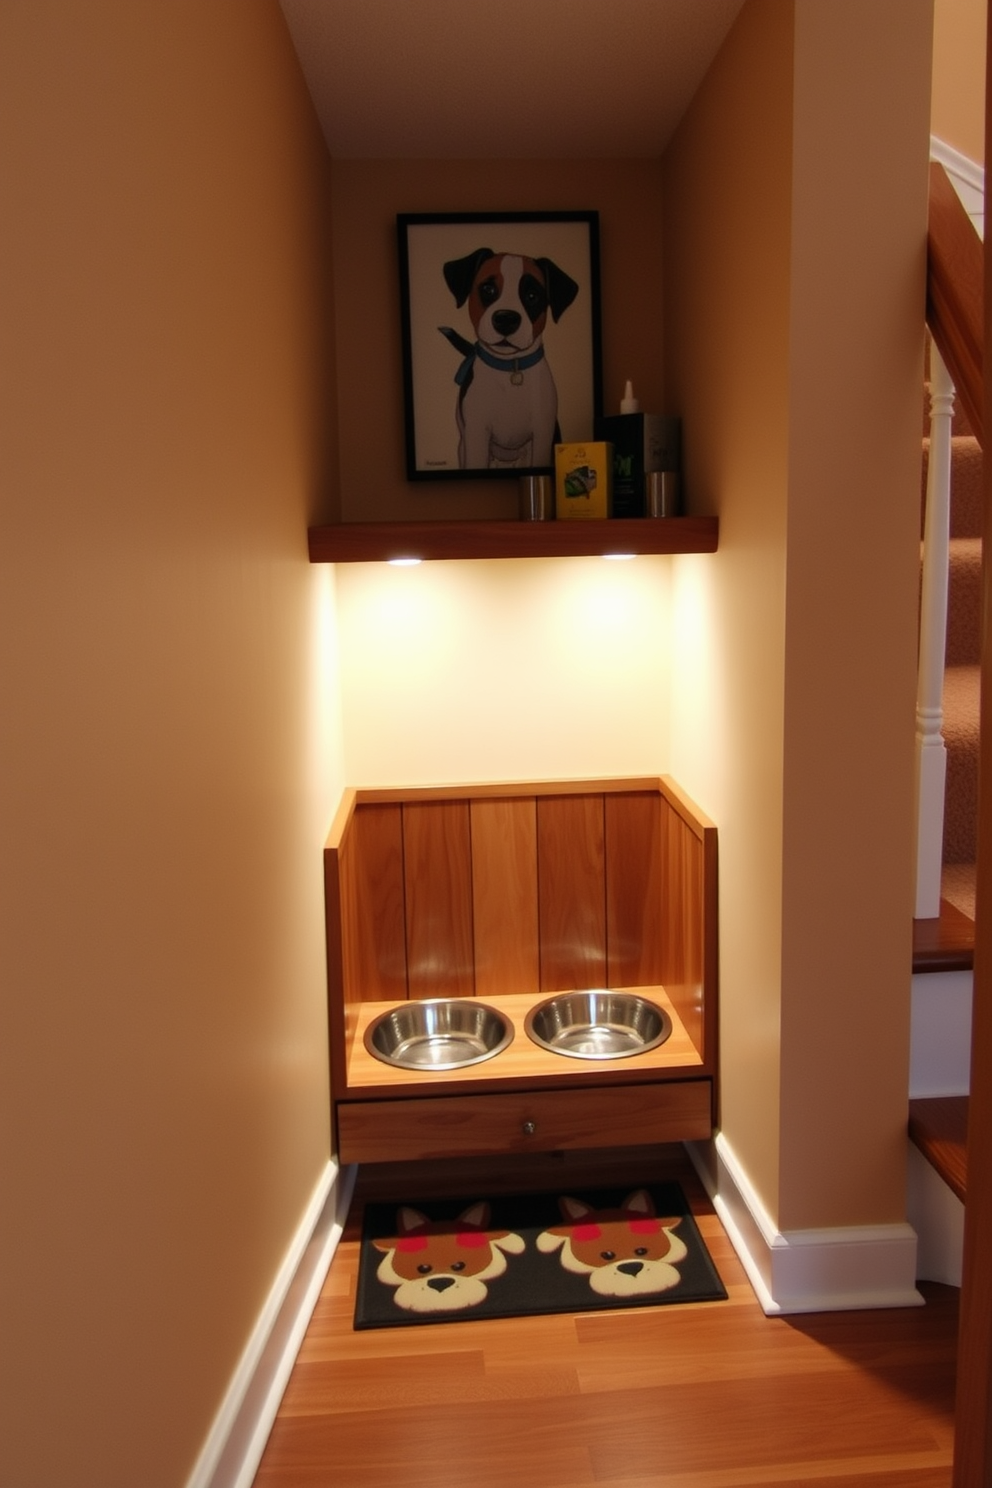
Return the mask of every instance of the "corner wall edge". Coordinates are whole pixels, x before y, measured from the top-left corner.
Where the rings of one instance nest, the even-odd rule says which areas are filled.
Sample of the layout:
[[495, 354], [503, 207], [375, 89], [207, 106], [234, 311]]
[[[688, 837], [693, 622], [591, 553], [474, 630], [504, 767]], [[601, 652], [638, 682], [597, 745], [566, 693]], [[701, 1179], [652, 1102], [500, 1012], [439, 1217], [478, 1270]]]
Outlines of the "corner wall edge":
[[769, 1315], [919, 1306], [924, 1302], [915, 1285], [917, 1236], [908, 1223], [781, 1231], [772, 1222], [724, 1133], [717, 1134], [709, 1154], [702, 1144], [688, 1143], [686, 1147], [764, 1312]]

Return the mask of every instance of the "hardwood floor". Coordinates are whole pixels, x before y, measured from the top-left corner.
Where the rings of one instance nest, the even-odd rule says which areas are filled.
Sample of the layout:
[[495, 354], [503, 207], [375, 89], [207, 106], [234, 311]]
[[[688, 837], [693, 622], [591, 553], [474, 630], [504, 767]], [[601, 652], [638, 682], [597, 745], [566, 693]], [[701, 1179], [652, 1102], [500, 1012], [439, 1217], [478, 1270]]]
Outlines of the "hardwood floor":
[[[778, 1488], [949, 1488], [951, 1471], [958, 1292], [925, 1282], [926, 1308], [766, 1318], [682, 1148], [657, 1148], [652, 1162], [628, 1152], [536, 1159], [507, 1173], [496, 1163], [384, 1166], [361, 1170], [347, 1229], [328, 1276], [256, 1477], [255, 1488], [601, 1488], [731, 1488], [774, 1484]], [[414, 1199], [454, 1192], [471, 1196], [558, 1184], [566, 1177], [572, 1186], [679, 1179], [729, 1293], [728, 1301], [536, 1318], [470, 1321], [354, 1332], [352, 1326], [361, 1204], [368, 1198]]]

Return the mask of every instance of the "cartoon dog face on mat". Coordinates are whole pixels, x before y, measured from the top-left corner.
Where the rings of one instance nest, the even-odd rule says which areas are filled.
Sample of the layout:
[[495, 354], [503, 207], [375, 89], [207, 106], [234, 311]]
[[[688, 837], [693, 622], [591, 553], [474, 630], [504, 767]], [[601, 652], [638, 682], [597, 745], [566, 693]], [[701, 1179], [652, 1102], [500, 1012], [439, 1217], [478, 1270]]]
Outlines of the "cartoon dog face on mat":
[[687, 1256], [687, 1246], [672, 1231], [680, 1224], [680, 1217], [656, 1217], [651, 1195], [641, 1189], [627, 1197], [619, 1209], [596, 1210], [579, 1200], [565, 1196], [558, 1200], [564, 1223], [542, 1232], [537, 1239], [537, 1249], [548, 1254], [561, 1247], [560, 1261], [565, 1270], [588, 1277], [592, 1290], [601, 1295], [622, 1298], [665, 1291], [682, 1280], [675, 1265]]
[[376, 1272], [379, 1281], [395, 1287], [394, 1301], [400, 1307], [416, 1313], [453, 1312], [473, 1307], [484, 1301], [488, 1293], [487, 1283], [505, 1272], [507, 1263], [504, 1253], [519, 1254], [526, 1248], [522, 1237], [506, 1230], [489, 1230], [490, 1206], [482, 1201], [465, 1210], [456, 1220], [432, 1221], [415, 1209], [403, 1207], [397, 1212], [397, 1236], [373, 1240], [372, 1244], [385, 1255]]

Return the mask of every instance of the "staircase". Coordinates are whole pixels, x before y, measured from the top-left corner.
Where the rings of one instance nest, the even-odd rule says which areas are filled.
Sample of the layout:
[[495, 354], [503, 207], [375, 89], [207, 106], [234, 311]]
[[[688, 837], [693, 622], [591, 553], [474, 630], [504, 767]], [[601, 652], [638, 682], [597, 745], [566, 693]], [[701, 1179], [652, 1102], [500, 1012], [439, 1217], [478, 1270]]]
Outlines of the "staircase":
[[[985, 423], [983, 373], [983, 245], [975, 227], [975, 213], [966, 207], [942, 163], [931, 160], [926, 323], [940, 355], [928, 358], [934, 369], [934, 443], [933, 534], [927, 538], [924, 572], [917, 727], [920, 806], [916, 920], [914, 924], [914, 971], [971, 969], [973, 963], [977, 800], [979, 661], [981, 626], [982, 443]], [[939, 476], [951, 465], [950, 498]], [[929, 427], [924, 432], [924, 470], [929, 464]], [[945, 600], [940, 587], [946, 583], [947, 637], [943, 636]]]
[[[938, 632], [929, 628], [927, 598], [922, 607], [928, 643], [921, 639], [921, 695], [928, 699], [923, 713], [918, 710], [918, 730], [942, 693], [942, 732], [946, 755], [942, 843], [935, 819], [930, 837], [932, 874], [924, 901], [936, 899], [936, 852], [941, 848], [939, 917], [914, 920], [913, 972], [973, 972], [978, 809], [980, 670], [982, 634], [983, 429], [985, 425], [983, 375], [983, 251], [973, 223], [942, 166], [931, 164], [927, 322], [941, 357], [928, 359], [923, 446], [923, 515], [926, 509], [930, 455], [930, 365], [934, 362], [935, 410], [944, 409], [939, 447], [946, 452], [947, 375], [939, 365], [942, 357], [957, 390], [950, 436], [946, 637], [942, 686], [940, 681]], [[910, 1099], [909, 1138], [962, 1205], [966, 1199], [970, 1096], [958, 1093]], [[960, 1249], [953, 1222], [948, 1231], [946, 1211], [932, 1224], [935, 1214], [924, 1201], [917, 1220], [922, 1219], [948, 1247], [941, 1264]], [[935, 529], [943, 527], [939, 481], [934, 498]], [[932, 600], [936, 558], [929, 558], [931, 579], [922, 588]], [[967, 976], [963, 991], [971, 1008], [971, 975]], [[943, 462], [935, 455], [935, 474]]]

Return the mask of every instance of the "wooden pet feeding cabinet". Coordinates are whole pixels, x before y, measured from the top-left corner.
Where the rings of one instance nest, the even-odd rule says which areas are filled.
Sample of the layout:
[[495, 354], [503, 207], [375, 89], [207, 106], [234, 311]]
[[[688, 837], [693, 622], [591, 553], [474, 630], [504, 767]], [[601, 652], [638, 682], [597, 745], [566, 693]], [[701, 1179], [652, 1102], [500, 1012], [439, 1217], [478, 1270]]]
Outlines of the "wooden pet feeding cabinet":
[[[706, 1138], [714, 1131], [717, 1091], [717, 831], [668, 777], [649, 778], [346, 792], [325, 848], [330, 1047], [337, 1153], [345, 1163], [625, 1146]], [[418, 999], [478, 999], [506, 1021], [513, 1036], [501, 1051], [463, 1068], [397, 1068], [368, 1051], [365, 1038], [380, 1017]], [[617, 989], [662, 1010], [667, 1035], [661, 1043], [617, 1058], [566, 1057], [533, 1041], [526, 1028], [528, 1014], [552, 995], [579, 989]]]

